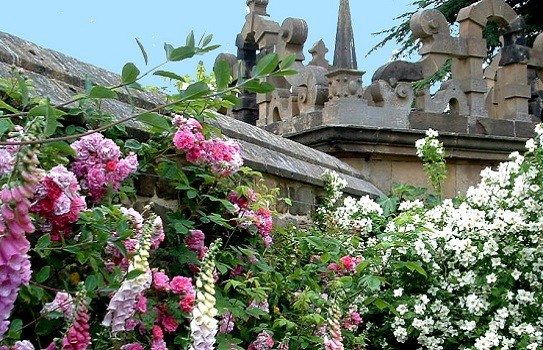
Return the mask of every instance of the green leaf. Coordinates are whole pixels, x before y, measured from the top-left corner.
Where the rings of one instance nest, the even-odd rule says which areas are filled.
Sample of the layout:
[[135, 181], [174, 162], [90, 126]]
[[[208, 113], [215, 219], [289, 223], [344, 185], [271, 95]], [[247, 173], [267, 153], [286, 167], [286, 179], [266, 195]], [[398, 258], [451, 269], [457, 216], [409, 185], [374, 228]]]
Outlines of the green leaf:
[[43, 234], [38, 240], [34, 248], [36, 250], [45, 248], [49, 247], [51, 242], [51, 238], [49, 234]]
[[98, 281], [95, 275], [90, 275], [86, 278], [85, 282], [85, 286], [88, 291], [93, 291], [97, 288], [98, 284]]
[[140, 73], [139, 69], [131, 62], [125, 64], [122, 70], [121, 80], [123, 84], [129, 84], [134, 83], [137, 79]]
[[275, 72], [274, 71], [273, 76], [287, 76], [294, 75], [298, 73], [298, 71], [294, 70], [283, 70], [281, 71]]
[[186, 46], [189, 47], [193, 48], [195, 47], [195, 43], [194, 32], [192, 31], [191, 30], [187, 36], [186, 41]]
[[279, 68], [282, 70], [284, 70], [289, 67], [295, 62], [296, 56], [295, 54], [291, 54], [283, 58], [279, 63]]
[[1, 100], [0, 101], [0, 109], [5, 109], [11, 112], [12, 113], [18, 113], [19, 111], [10, 105], [5, 102]]
[[416, 262], [408, 261], [410, 262], [406, 262], [405, 265], [411, 272], [415, 271], [419, 273], [421, 275], [425, 277], [427, 277], [427, 273], [426, 272], [422, 267], [420, 262]]
[[28, 113], [29, 118], [30, 117], [41, 116], [46, 116], [49, 114], [53, 115], [57, 117], [60, 117], [67, 114], [59, 109], [58, 109], [51, 106], [47, 103], [35, 107], [31, 109]]
[[277, 67], [279, 62], [279, 56], [275, 53], [270, 53], [259, 60], [257, 64], [254, 69], [254, 75], [255, 77], [268, 75], [269, 74], [273, 72]]
[[171, 56], [171, 52], [172, 52], [174, 48], [171, 44], [165, 43], [164, 44], [164, 48], [167, 60], [169, 61], [170, 60], [169, 57]]
[[148, 56], [141, 42], [136, 38], [135, 39], [142, 53], [144, 60], [146, 66], [148, 63]]
[[375, 306], [380, 310], [388, 309], [390, 310], [394, 310], [394, 307], [383, 299], [376, 299], [374, 302]]
[[127, 150], [128, 149], [135, 151], [138, 151], [142, 149], [142, 144], [138, 141], [134, 139], [129, 139], [125, 141], [124, 146]]
[[368, 286], [369, 289], [374, 291], [379, 290], [381, 284], [381, 280], [378, 277], [371, 275], [367, 276], [366, 276], [362, 279], [364, 283]]
[[44, 133], [46, 137], [48, 137], [54, 134], [58, 125], [60, 125], [57, 120], [60, 116], [65, 115], [63, 111], [52, 107], [47, 103], [42, 105], [37, 106], [31, 109], [28, 114], [29, 117], [41, 116], [45, 116], [46, 123]]
[[141, 275], [146, 273], [146, 271], [144, 271], [137, 269], [131, 270], [133, 271], [128, 272], [125, 278], [126, 280], [130, 280], [135, 278]]
[[21, 335], [21, 331], [23, 328], [23, 323], [21, 319], [15, 319], [11, 320], [9, 329], [8, 333], [8, 337], [14, 340], [19, 340]]
[[21, 102], [24, 108], [28, 105], [29, 101], [29, 92], [28, 87], [26, 81], [22, 75], [21, 74], [17, 74], [16, 76], [20, 94], [21, 94]]
[[174, 49], [169, 53], [168, 60], [174, 62], [179, 61], [193, 57], [196, 53], [196, 51], [194, 47], [183, 46]]
[[137, 117], [137, 121], [138, 120], [158, 130], [159, 131], [168, 131], [171, 127], [171, 125], [167, 118], [163, 116], [156, 113], [145, 113]]
[[243, 86], [246, 90], [257, 93], [267, 93], [271, 92], [275, 90], [275, 87], [269, 83], [265, 82], [260, 82], [255, 80], [251, 80], [246, 82]]
[[9, 119], [0, 119], [0, 137], [6, 133], [8, 131], [12, 129], [14, 125], [13, 124]]
[[177, 81], [185, 82], [185, 78], [176, 74], [172, 72], [160, 70], [158, 70], [154, 72], [153, 75], [159, 76], [167, 78], [174, 80], [179, 80]]
[[117, 97], [117, 93], [106, 87], [102, 86], [93, 86], [89, 92], [88, 97], [91, 98], [95, 98], [100, 99], [104, 98], [109, 99], [116, 99]]
[[208, 84], [202, 81], [199, 81], [188, 86], [184, 91], [180, 92], [180, 100], [187, 100], [196, 99], [200, 97], [202, 97], [209, 93], [209, 88]]
[[205, 36], [202, 42], [201, 46], [205, 46], [204, 47], [208, 45], [211, 41], [213, 37], [213, 36], [214, 35], [210, 34], [206, 36]]
[[50, 276], [51, 268], [50, 266], [44, 266], [44, 267], [40, 269], [40, 270], [35, 276], [35, 281], [38, 283], [42, 283], [46, 281]]
[[214, 67], [214, 71], [216, 82], [216, 86], [219, 91], [225, 90], [230, 82], [230, 66], [228, 62], [223, 60], [217, 62]]

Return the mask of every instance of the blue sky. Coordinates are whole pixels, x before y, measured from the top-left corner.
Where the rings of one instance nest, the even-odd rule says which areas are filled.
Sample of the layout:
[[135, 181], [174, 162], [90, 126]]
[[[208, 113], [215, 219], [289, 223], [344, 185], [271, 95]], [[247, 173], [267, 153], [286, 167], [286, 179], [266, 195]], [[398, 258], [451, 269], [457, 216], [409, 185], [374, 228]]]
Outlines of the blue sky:
[[[235, 39], [243, 24], [247, 6], [245, 0], [155, 1], [97, 0], [75, 3], [71, 0], [36, 1], [31, 0], [23, 2], [9, 1], [2, 5], [2, 18], [0, 30], [13, 34], [42, 46], [53, 49], [106, 69], [119, 73], [126, 62], [133, 62], [144, 72], [144, 61], [134, 38], [139, 38], [149, 55], [149, 66], [163, 62], [163, 43], [168, 42], [175, 46], [183, 45], [187, 34], [192, 30], [197, 38], [205, 34], [214, 34], [213, 43], [222, 45], [219, 49], [205, 56], [180, 64], [170, 64], [165, 68], [181, 75], [193, 73], [198, 60], [203, 59], [206, 66], [210, 71], [216, 55], [221, 52], [236, 53]], [[364, 78], [364, 84], [368, 84], [374, 71], [388, 60], [395, 46], [391, 44], [365, 58], [367, 51], [383, 37], [370, 35], [400, 22], [393, 19], [412, 8], [410, 0], [383, 0], [377, 1], [351, 0], [350, 4], [352, 16], [359, 69], [367, 72]], [[286, 17], [302, 18], [308, 22], [309, 36], [304, 47], [306, 59], [311, 57], [307, 52], [316, 41], [323, 39], [329, 49], [327, 57], [332, 62], [339, 0], [270, 0], [268, 7], [269, 18], [281, 24]], [[143, 84], [164, 85], [163, 81], [157, 80], [145, 80]]]

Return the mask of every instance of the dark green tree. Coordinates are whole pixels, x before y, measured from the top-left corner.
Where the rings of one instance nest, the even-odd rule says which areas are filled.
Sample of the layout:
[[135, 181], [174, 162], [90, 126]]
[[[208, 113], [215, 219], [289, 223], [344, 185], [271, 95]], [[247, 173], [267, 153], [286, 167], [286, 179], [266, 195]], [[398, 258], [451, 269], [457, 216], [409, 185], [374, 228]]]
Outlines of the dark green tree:
[[[449, 23], [454, 23], [459, 12], [463, 8], [477, 2], [479, 0], [417, 0], [412, 3], [416, 9], [403, 14], [395, 18], [402, 23], [375, 34], [384, 36], [383, 40], [373, 47], [368, 54], [380, 48], [389, 42], [396, 42], [399, 46], [398, 55], [408, 55], [417, 51], [417, 46], [410, 30], [409, 23], [411, 16], [416, 12], [428, 9], [435, 8], [442, 12]], [[526, 45], [531, 46], [536, 36], [543, 31], [543, 0], [506, 0], [507, 3], [520, 15], [524, 18], [526, 25]], [[499, 36], [499, 26], [492, 22], [485, 28], [484, 35], [487, 40], [488, 50], [488, 58], [493, 57], [497, 49], [500, 45]]]

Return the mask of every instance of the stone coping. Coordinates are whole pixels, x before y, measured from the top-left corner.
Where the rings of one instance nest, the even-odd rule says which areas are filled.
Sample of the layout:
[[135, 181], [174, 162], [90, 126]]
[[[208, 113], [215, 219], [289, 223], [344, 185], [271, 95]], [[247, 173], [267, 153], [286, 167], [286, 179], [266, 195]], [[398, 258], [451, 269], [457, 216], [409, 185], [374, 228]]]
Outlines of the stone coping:
[[[395, 129], [354, 125], [328, 125], [313, 128], [309, 130], [289, 134], [285, 137], [323, 152], [340, 157], [355, 154], [359, 157], [416, 157], [415, 141], [425, 136], [425, 130], [401, 129]], [[524, 153], [526, 138], [486, 135], [475, 135], [459, 133], [440, 132], [439, 139], [443, 142], [448, 159], [460, 160], [487, 161], [501, 161], [506, 160], [511, 152], [516, 151]]]

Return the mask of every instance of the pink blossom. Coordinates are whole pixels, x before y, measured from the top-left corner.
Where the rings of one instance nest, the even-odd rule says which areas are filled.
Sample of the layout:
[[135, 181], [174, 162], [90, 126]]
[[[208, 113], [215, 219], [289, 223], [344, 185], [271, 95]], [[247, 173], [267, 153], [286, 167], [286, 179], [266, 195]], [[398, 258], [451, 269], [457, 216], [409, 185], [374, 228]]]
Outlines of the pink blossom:
[[255, 193], [252, 189], [248, 188], [245, 194], [240, 194], [235, 191], [231, 192], [228, 196], [228, 200], [232, 203], [237, 205], [240, 209], [245, 209], [249, 207], [252, 203], [256, 202], [257, 198], [256, 194]]
[[173, 142], [176, 148], [184, 152], [186, 152], [192, 149], [195, 145], [197, 141], [197, 137], [190, 131], [182, 129], [179, 129], [176, 133], [173, 138]]
[[197, 252], [204, 248], [204, 241], [205, 237], [204, 233], [200, 230], [190, 230], [190, 236], [186, 237], [184, 241], [188, 249], [192, 251]]
[[4, 147], [3, 147], [1, 148], [0, 149], [0, 176], [11, 174], [14, 168], [16, 159], [15, 155], [11, 153]]
[[144, 296], [140, 294], [138, 297], [136, 305], [136, 310], [142, 313], [146, 313], [147, 311], [147, 298]]
[[359, 313], [355, 311], [351, 311], [349, 315], [344, 321], [344, 328], [349, 330], [354, 331], [360, 323], [361, 323], [362, 319]]
[[232, 269], [233, 270], [229, 273], [233, 276], [236, 276], [242, 274], [244, 270], [244, 266], [243, 265], [239, 265]]
[[180, 276], [177, 276], [173, 277], [170, 283], [170, 287], [173, 293], [178, 294], [187, 294], [193, 292], [193, 288], [191, 279], [187, 277]]
[[144, 347], [139, 343], [128, 343], [130, 344], [126, 344], [122, 346], [121, 345], [121, 350], [144, 350]]
[[166, 291], [170, 290], [170, 284], [169, 277], [163, 272], [159, 271], [155, 271], [153, 274], [153, 284], [155, 289], [161, 291]]
[[165, 341], [162, 339], [154, 339], [152, 342], [151, 346], [151, 350], [168, 350]]
[[90, 196], [94, 202], [99, 202], [107, 192], [109, 185], [114, 190], [118, 190], [121, 182], [138, 168], [137, 158], [134, 153], [130, 153], [126, 158], [122, 159], [120, 149], [112, 140], [105, 138], [100, 133], [94, 133], [72, 143], [71, 147], [76, 151], [76, 159], [71, 168], [79, 180], [82, 189], [89, 192]]
[[274, 342], [273, 338], [270, 335], [270, 334], [265, 331], [264, 331], [259, 334], [258, 335], [256, 340], [249, 345], [248, 350], [269, 350], [273, 348]]
[[183, 312], [189, 313], [193, 311], [195, 299], [195, 293], [193, 292], [185, 295], [179, 302], [179, 306]]
[[356, 267], [356, 260], [349, 256], [345, 256], [341, 258], [340, 259], [340, 260], [344, 268], [349, 271], [354, 271], [354, 270]]
[[267, 300], [259, 301], [254, 300], [248, 305], [247, 310], [255, 309], [259, 309], [267, 313], [269, 313], [269, 305]]
[[152, 327], [152, 331], [153, 339], [163, 339], [164, 335], [163, 336], [163, 332], [159, 325], [155, 325]]
[[164, 328], [164, 330], [171, 333], [176, 331], [178, 327], [178, 324], [173, 316], [169, 315], [168, 315], [162, 318], [162, 325]]
[[45, 304], [41, 312], [41, 313], [47, 317], [47, 314], [55, 311], [62, 312], [65, 318], [69, 319], [73, 316], [74, 308], [74, 304], [71, 295], [65, 292], [57, 292], [53, 301]]
[[222, 333], [229, 333], [233, 330], [234, 326], [234, 318], [231, 312], [227, 312], [226, 314], [222, 315], [222, 316], [219, 322], [219, 332]]

